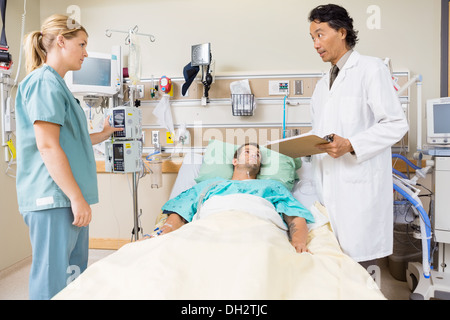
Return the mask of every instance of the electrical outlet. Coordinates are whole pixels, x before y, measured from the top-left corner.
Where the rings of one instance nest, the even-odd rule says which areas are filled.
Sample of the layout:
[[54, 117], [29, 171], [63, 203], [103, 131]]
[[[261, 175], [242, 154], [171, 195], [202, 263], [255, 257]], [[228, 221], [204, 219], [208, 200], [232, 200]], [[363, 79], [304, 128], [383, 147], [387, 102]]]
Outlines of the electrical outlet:
[[154, 130], [153, 132], [152, 130], [152, 144], [155, 145], [159, 145], [160, 141], [160, 139], [159, 134], [160, 134], [158, 130]]

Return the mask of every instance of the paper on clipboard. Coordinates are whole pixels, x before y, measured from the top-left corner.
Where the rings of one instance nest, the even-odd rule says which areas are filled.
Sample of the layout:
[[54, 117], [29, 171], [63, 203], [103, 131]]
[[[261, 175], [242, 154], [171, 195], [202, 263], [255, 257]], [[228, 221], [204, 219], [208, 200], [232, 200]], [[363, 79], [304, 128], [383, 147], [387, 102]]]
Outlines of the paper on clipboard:
[[269, 142], [266, 146], [267, 148], [278, 152], [293, 158], [308, 156], [325, 152], [316, 147], [316, 145], [321, 144], [325, 144], [331, 141], [309, 133], [305, 134], [274, 141]]

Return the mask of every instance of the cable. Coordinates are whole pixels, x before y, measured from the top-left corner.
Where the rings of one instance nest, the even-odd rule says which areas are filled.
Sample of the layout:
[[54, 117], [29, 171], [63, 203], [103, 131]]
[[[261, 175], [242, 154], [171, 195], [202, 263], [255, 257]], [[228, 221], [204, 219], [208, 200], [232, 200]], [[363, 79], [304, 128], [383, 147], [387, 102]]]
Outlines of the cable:
[[20, 46], [19, 51], [19, 62], [16, 77], [14, 81], [14, 84], [12, 88], [13, 89], [17, 84], [21, 69], [22, 58], [23, 48], [23, 40], [25, 31], [26, 11], [26, 0], [24, 0], [24, 11], [22, 15], [21, 34]]

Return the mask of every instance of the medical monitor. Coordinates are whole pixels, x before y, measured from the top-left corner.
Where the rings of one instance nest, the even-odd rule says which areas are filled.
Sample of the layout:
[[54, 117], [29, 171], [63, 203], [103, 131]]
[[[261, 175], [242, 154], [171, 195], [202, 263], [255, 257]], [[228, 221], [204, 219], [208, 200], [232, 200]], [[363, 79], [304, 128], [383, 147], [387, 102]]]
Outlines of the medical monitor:
[[122, 77], [121, 56], [120, 47], [114, 47], [111, 54], [92, 52], [88, 52], [88, 57], [85, 58], [80, 70], [74, 71], [69, 71], [66, 75], [65, 80], [69, 89], [72, 93], [84, 96], [88, 95], [103, 96], [113, 96], [119, 92], [122, 84]]
[[450, 145], [450, 98], [440, 98], [438, 99], [432, 99], [427, 101], [427, 141], [429, 144]]

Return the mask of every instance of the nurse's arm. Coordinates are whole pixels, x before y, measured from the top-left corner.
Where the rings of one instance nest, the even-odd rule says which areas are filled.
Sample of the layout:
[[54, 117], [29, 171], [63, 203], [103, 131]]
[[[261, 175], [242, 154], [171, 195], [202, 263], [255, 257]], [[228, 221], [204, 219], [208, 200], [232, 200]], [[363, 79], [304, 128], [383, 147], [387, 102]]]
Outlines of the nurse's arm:
[[103, 128], [104, 129], [100, 132], [90, 134], [91, 141], [93, 146], [94, 145], [100, 143], [108, 139], [114, 132], [119, 131], [123, 131], [123, 128], [116, 128], [111, 126], [109, 122], [110, 115], [104, 121]]
[[51, 177], [59, 187], [71, 201], [71, 206], [74, 216], [74, 225], [80, 227], [87, 226], [91, 220], [91, 208], [84, 198], [71, 170], [68, 159], [59, 142], [60, 128], [59, 124], [41, 121], [35, 121], [34, 126], [37, 147], [40, 153], [44, 163]]
[[298, 253], [309, 252], [307, 248], [307, 244], [308, 230], [305, 218], [294, 216], [288, 216], [283, 214], [284, 219], [287, 224], [289, 229], [288, 232], [290, 241]]

